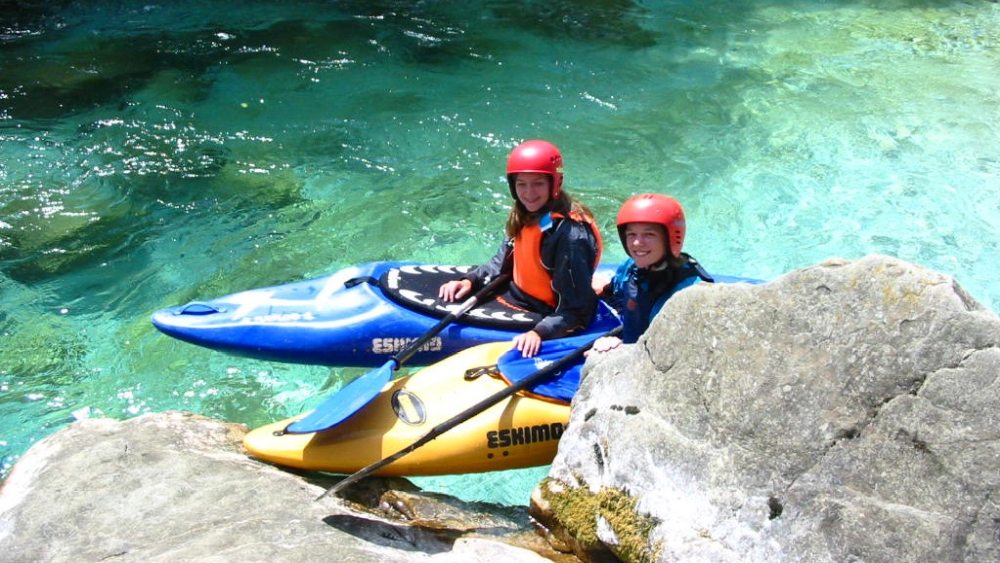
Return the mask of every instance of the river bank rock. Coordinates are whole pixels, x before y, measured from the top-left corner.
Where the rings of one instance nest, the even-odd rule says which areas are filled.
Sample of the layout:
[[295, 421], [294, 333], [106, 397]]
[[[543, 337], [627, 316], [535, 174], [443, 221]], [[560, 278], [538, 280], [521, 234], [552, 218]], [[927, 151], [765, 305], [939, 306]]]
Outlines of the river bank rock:
[[553, 543], [594, 561], [616, 556], [629, 561], [1000, 561], [1000, 318], [976, 302], [949, 277], [892, 258], [873, 256], [852, 262], [836, 260], [793, 272], [765, 285], [698, 285], [672, 298], [640, 342], [591, 359], [549, 476], [534, 493], [531, 513], [550, 530]]
[[403, 479], [373, 479], [352, 488], [348, 500], [330, 497], [314, 501], [336, 479], [293, 474], [246, 457], [240, 443], [247, 428], [186, 413], [170, 412], [142, 416], [122, 422], [109, 419], [82, 420], [35, 444], [17, 463], [0, 488], [0, 559], [12, 562], [68, 561], [265, 561], [269, 562], [352, 561], [550, 561], [527, 547], [546, 552], [547, 546], [530, 529], [525, 509], [461, 503], [447, 497], [420, 492]]

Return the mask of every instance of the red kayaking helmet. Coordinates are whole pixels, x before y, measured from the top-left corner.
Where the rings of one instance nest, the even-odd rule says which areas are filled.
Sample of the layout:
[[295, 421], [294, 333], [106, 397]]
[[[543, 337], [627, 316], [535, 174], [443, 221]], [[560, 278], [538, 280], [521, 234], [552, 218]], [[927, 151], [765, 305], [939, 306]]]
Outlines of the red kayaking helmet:
[[666, 230], [669, 251], [675, 257], [680, 257], [686, 231], [686, 226], [683, 208], [678, 201], [671, 197], [659, 194], [646, 193], [634, 196], [628, 199], [622, 206], [617, 216], [617, 225], [620, 239], [627, 253], [628, 249], [625, 238], [625, 226], [630, 223], [644, 222], [662, 225]]
[[555, 145], [543, 140], [528, 140], [515, 147], [508, 157], [507, 166], [507, 177], [512, 197], [516, 200], [515, 181], [515, 175], [522, 172], [546, 174], [552, 177], [551, 199], [556, 199], [560, 196], [563, 180], [563, 161], [561, 153]]

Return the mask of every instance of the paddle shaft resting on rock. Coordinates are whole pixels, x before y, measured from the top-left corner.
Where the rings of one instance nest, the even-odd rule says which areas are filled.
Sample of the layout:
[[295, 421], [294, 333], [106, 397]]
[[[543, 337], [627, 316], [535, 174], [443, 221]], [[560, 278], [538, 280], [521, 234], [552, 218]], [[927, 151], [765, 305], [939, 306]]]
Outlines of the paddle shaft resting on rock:
[[391, 379], [393, 372], [397, 369], [431, 339], [458, 318], [471, 310], [483, 299], [494, 292], [511, 278], [508, 274], [501, 274], [494, 278], [474, 295], [470, 297], [455, 311], [448, 314], [427, 332], [389, 360], [384, 365], [361, 376], [330, 396], [307, 416], [292, 423], [284, 431], [291, 433], [311, 433], [328, 429], [338, 424], [368, 404]]
[[335, 494], [359, 480], [368, 476], [417, 449], [449, 430], [518, 392], [544, 380], [565, 368], [569, 367], [582, 356], [598, 338], [618, 335], [621, 331], [621, 327], [616, 327], [568, 353], [567, 355], [539, 370], [533, 374], [493, 394], [451, 418], [437, 425], [416, 441], [395, 453], [363, 468], [347, 477], [328, 489], [316, 499], [317, 501], [331, 494]]

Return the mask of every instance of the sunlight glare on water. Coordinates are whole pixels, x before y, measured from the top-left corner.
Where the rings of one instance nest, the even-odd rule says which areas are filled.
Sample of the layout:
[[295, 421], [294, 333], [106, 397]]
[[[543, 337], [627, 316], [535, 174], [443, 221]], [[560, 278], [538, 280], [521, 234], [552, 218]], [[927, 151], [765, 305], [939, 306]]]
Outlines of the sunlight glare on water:
[[[170, 339], [153, 330], [148, 315], [160, 307], [320, 275], [360, 262], [386, 259], [478, 264], [498, 246], [510, 200], [502, 169], [509, 149], [525, 138], [546, 138], [561, 146], [566, 162], [567, 188], [597, 212], [610, 262], [625, 256], [615, 241], [614, 216], [622, 200], [639, 191], [670, 192], [685, 205], [689, 229], [685, 248], [713, 272], [768, 278], [833, 257], [857, 258], [874, 253], [895, 256], [949, 274], [986, 307], [1000, 309], [998, 252], [1000, 208], [1000, 4], [894, 1], [833, 6], [825, 2], [534, 3], [529, 19], [521, 2], [460, 3], [326, 2], [181, 3], [97, 2], [18, 4], [0, 27], [0, 338], [0, 475], [33, 443], [81, 416], [128, 417], [176, 408], [255, 426], [300, 412], [364, 370], [285, 365], [231, 357]], [[491, 475], [418, 479], [422, 485], [472, 500], [524, 504], [544, 468], [512, 472], [501, 488]]]

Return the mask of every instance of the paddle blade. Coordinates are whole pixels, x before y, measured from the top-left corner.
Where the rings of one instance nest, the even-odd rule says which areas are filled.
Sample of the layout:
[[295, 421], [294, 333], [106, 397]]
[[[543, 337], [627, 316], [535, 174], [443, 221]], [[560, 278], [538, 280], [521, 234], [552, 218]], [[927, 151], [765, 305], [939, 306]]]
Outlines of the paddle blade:
[[[531, 358], [524, 358], [518, 350], [513, 349], [503, 354], [498, 361], [498, 368], [507, 380], [514, 384], [534, 374], [594, 340], [593, 334], [574, 337], [543, 341], [539, 353]], [[585, 359], [581, 356], [579, 360], [525, 389], [529, 392], [565, 402], [569, 402], [578, 390], [581, 370]]]
[[332, 428], [363, 408], [375, 398], [381, 390], [391, 379], [396, 363], [390, 360], [381, 367], [371, 371], [354, 380], [341, 389], [335, 392], [305, 417], [290, 424], [285, 430], [289, 433], [309, 433], [318, 432]]

